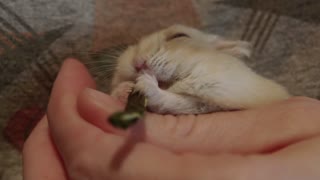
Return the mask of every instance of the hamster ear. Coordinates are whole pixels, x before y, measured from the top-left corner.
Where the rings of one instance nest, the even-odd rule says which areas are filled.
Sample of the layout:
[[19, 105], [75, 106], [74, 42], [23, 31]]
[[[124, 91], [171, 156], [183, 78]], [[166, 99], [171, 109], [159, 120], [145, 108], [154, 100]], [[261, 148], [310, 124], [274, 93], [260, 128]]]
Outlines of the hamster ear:
[[226, 53], [238, 58], [247, 58], [251, 57], [252, 51], [252, 47], [250, 43], [246, 41], [234, 41], [224, 40], [220, 40], [216, 42], [215, 48], [219, 51]]

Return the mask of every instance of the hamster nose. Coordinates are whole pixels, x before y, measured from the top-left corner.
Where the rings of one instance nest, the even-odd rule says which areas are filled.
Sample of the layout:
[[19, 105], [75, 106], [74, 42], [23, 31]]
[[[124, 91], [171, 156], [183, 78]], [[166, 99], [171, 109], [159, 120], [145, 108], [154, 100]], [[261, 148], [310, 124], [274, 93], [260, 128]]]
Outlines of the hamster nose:
[[139, 64], [135, 64], [135, 67], [134, 65], [136, 72], [140, 72], [142, 70], [142, 66]]
[[139, 72], [142, 70], [144, 70], [148, 68], [145, 62], [141, 63], [138, 63], [134, 65], [136, 71]]

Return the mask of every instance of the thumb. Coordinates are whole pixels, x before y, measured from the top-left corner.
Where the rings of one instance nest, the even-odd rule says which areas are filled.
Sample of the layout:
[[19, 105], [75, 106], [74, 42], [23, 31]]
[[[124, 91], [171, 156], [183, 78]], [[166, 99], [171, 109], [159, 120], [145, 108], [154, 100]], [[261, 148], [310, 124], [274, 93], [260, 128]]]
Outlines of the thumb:
[[[134, 134], [135, 138], [142, 139], [153, 144], [158, 145], [176, 151], [185, 152], [189, 151], [203, 153], [216, 153], [221, 152], [244, 153], [253, 153], [270, 152], [304, 139], [312, 137], [320, 133], [320, 122], [318, 119], [320, 106], [318, 101], [300, 98], [282, 102], [261, 108], [241, 111], [227, 112], [219, 112], [194, 116], [196, 115], [182, 115], [178, 116], [168, 115], [160, 115], [152, 113], [146, 113], [144, 119], [140, 121], [133, 127], [126, 131], [120, 130], [113, 127], [107, 120], [110, 115], [115, 112], [123, 109], [123, 105], [113, 98], [103, 93], [90, 89], [86, 89], [80, 95], [78, 101], [78, 109], [83, 118], [95, 125], [104, 131], [124, 136], [130, 135]], [[310, 118], [305, 119], [306, 113]]]
[[78, 97], [77, 107], [78, 107], [79, 114], [86, 120], [97, 127], [106, 132], [114, 132], [114, 133], [123, 135], [126, 134], [124, 131], [114, 128], [108, 121], [109, 116], [116, 112], [120, 111], [124, 109], [124, 105], [112, 97], [106, 94], [93, 89], [87, 88], [82, 91]]

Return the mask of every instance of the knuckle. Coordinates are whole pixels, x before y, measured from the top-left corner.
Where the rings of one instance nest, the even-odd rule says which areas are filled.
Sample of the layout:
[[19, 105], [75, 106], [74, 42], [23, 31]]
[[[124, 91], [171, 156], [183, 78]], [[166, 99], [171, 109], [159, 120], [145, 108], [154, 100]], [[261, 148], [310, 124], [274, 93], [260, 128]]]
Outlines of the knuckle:
[[193, 145], [193, 141], [199, 137], [197, 133], [195, 133], [196, 126], [196, 122], [194, 118], [192, 118], [185, 116], [179, 116], [179, 118], [175, 117], [174, 119], [173, 117], [169, 118], [168, 117], [166, 121], [164, 121], [164, 125], [165, 127], [163, 128], [166, 133], [168, 137], [169, 146], [172, 150], [177, 151], [182, 151], [188, 149], [193, 149], [193, 147], [189, 147]]
[[181, 118], [179, 118], [179, 120], [177, 124], [175, 135], [182, 138], [190, 137], [194, 135], [194, 133], [196, 122], [194, 118], [191, 118], [186, 115], [187, 116], [181, 116]]
[[176, 118], [172, 115], [164, 115], [162, 120], [160, 121], [159, 122], [158, 126], [160, 126], [162, 130], [161, 129], [161, 134], [166, 135], [166, 138], [163, 138], [167, 140], [173, 139], [170, 137], [174, 136], [171, 134], [174, 134], [176, 128], [178, 123], [178, 119]]

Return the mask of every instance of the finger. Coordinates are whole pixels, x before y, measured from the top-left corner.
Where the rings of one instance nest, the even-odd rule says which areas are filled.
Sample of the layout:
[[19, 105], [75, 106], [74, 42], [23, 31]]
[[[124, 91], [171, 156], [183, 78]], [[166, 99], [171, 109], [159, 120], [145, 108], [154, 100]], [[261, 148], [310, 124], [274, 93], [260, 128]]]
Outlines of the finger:
[[[131, 130], [139, 133], [134, 133], [139, 139], [143, 138], [147, 141], [157, 145], [165, 147], [178, 152], [194, 151], [204, 153], [232, 152], [239, 153], [255, 153], [270, 152], [286, 146], [297, 141], [320, 134], [320, 121], [318, 121], [320, 105], [319, 101], [305, 98], [295, 98], [290, 100], [282, 102], [261, 108], [243, 111], [213, 113], [211, 114], [195, 116], [191, 115], [176, 116], [168, 115], [163, 116], [155, 114], [147, 113], [143, 121], [141, 121]], [[112, 112], [116, 111], [119, 107], [113, 105], [116, 102], [106, 95], [95, 91], [88, 90], [79, 96], [80, 102], [78, 105], [81, 112], [85, 114], [84, 119], [95, 122], [93, 123], [105, 131], [112, 132], [120, 135], [124, 135], [130, 132], [118, 131], [105, 121]], [[98, 98], [91, 98], [92, 94], [97, 94]], [[307, 114], [309, 118], [304, 118]], [[141, 133], [142, 129], [145, 132]]]
[[170, 151], [145, 143], [128, 144], [128, 138], [106, 133], [106, 135], [96, 141], [96, 148], [89, 147], [82, 149], [83, 151], [68, 167], [71, 179], [112, 179], [123, 180], [128, 179], [133, 180], [156, 179], [170, 179], [174, 180], [181, 179], [185, 180], [202, 179], [247, 179], [242, 176], [246, 176], [249, 173], [248, 170], [255, 170], [253, 165], [251, 169], [249, 168], [252, 163], [250, 158], [246, 158], [236, 155], [227, 154], [219, 156], [203, 156], [195, 154], [176, 154]]
[[119, 129], [115, 128], [109, 123], [108, 122], [108, 116], [116, 112], [121, 111], [124, 109], [124, 105], [122, 104], [117, 100], [110, 96], [98, 91], [91, 89], [87, 88], [81, 93], [80, 94], [78, 100], [78, 110], [81, 116], [86, 120], [92, 124], [106, 132], [117, 132], [115, 133], [124, 135], [126, 133], [125, 132]]
[[[48, 107], [48, 115], [49, 125], [51, 133], [56, 145], [64, 160], [71, 157], [76, 155], [74, 153], [80, 148], [84, 146], [89, 146], [85, 143], [92, 143], [94, 138], [96, 138], [98, 132], [95, 127], [82, 120], [77, 111], [77, 98], [80, 92], [84, 89], [88, 87], [94, 88], [94, 83], [91, 77], [84, 66], [79, 62], [73, 59], [65, 61], [54, 84]], [[84, 138], [79, 141], [79, 138], [84, 134], [88, 134], [88, 136], [84, 136]], [[93, 133], [89, 133], [92, 131]]]
[[[317, 137], [311, 138], [291, 145], [279, 151], [275, 152], [270, 155], [260, 156], [261, 164], [263, 164], [263, 168], [260, 168], [259, 172], [255, 173], [256, 177], [252, 179], [272, 179], [276, 180], [289, 179], [309, 179], [307, 180], [319, 179], [320, 175], [319, 167], [320, 157], [319, 155], [320, 151], [320, 138], [318, 135]], [[270, 176], [267, 178], [262, 176], [266, 174]]]
[[[320, 173], [318, 166], [320, 159], [318, 155], [320, 152], [320, 138], [316, 137], [297, 143], [293, 144], [286, 148], [270, 155], [266, 154], [262, 155], [251, 155], [243, 156], [232, 154], [221, 154], [214, 156], [209, 156], [190, 153], [191, 154], [174, 154], [163, 150], [149, 144], [142, 143], [135, 146], [126, 157], [119, 168], [114, 168], [108, 169], [108, 175], [115, 175], [113, 176], [106, 176], [106, 179], [129, 179], [129, 177], [135, 179], [150, 179], [156, 175], [156, 178], [161, 179], [236, 179], [257, 179], [262, 180], [273, 179], [277, 180], [288, 179], [319, 179]], [[112, 141], [110, 136], [108, 142], [114, 148], [116, 153], [112, 153], [114, 149], [109, 147], [106, 156], [116, 157], [118, 155], [123, 157], [123, 154], [118, 154], [120, 150], [114, 138]], [[111, 162], [107, 167], [113, 167], [113, 157], [111, 161], [107, 158], [105, 162]], [[149, 166], [141, 166], [142, 162]], [[121, 143], [120, 147], [124, 146]]]
[[[45, 116], [38, 124], [32, 132], [24, 145], [23, 152], [23, 176], [25, 180], [41, 180], [45, 179], [50, 180], [67, 180], [65, 172], [63, 168], [63, 165], [55, 148], [51, 140], [49, 133], [47, 118]], [[50, 166], [47, 165], [50, 164]]]
[[146, 131], [145, 135], [148, 141], [158, 145], [164, 146], [168, 148], [172, 148], [177, 151], [195, 151], [205, 153], [217, 153], [221, 152], [244, 153], [265, 153], [270, 152], [310, 137], [320, 134], [320, 122], [318, 118], [320, 115], [320, 102], [313, 100], [296, 100], [294, 99], [265, 107], [242, 111], [214, 113], [200, 116], [180, 116], [176, 118], [167, 115], [162, 121], [152, 118], [146, 117], [145, 124]]

